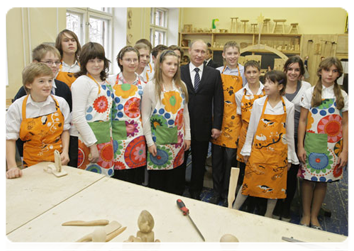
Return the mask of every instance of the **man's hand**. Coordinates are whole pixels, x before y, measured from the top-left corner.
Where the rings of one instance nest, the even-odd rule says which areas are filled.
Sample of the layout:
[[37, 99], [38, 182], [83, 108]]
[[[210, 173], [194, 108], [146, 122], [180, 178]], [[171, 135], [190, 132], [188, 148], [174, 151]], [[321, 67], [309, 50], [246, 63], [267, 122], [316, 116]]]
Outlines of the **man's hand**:
[[216, 139], [220, 136], [221, 132], [220, 130], [213, 128], [211, 132], [211, 138]]

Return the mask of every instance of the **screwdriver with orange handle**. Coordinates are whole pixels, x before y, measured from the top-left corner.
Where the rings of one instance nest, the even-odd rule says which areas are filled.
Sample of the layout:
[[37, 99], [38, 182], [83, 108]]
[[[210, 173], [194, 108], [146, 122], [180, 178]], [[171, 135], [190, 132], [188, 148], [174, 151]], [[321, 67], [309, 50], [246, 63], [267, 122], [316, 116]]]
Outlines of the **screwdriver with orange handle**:
[[205, 243], [205, 239], [198, 228], [193, 221], [189, 214], [189, 209], [185, 206], [184, 202], [181, 199], [177, 199], [177, 205], [181, 211], [182, 211], [184, 216], [186, 216], [187, 215], [197, 231], [202, 238]]

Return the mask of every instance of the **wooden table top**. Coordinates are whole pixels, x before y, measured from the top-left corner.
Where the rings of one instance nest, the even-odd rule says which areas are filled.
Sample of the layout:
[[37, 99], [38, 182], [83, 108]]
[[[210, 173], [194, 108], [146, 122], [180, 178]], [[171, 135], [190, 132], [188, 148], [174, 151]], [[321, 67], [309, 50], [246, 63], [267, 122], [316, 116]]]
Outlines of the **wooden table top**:
[[[308, 242], [343, 242], [348, 237], [340, 235], [308, 228], [294, 224], [268, 218], [235, 210], [204, 202], [171, 194], [132, 184], [111, 178], [99, 176], [99, 180], [84, 188], [74, 188], [77, 192], [58, 203], [7, 235], [8, 239], [14, 242], [73, 242], [94, 231], [98, 227], [77, 227], [61, 226], [63, 222], [74, 220], [82, 220], [89, 221], [99, 219], [106, 219], [110, 221], [117, 221], [127, 228], [124, 232], [110, 242], [122, 242], [128, 239], [131, 235], [136, 236], [138, 229], [137, 221], [142, 209], [150, 212], [154, 218], [155, 222], [154, 230], [155, 238], [163, 242], [202, 242], [201, 238], [193, 226], [188, 217], [183, 215], [176, 205], [176, 199], [181, 198], [190, 212], [190, 216], [198, 227], [207, 242], [218, 242], [223, 234], [232, 234], [238, 238], [240, 242], [282, 242], [282, 236]], [[47, 182], [46, 193], [37, 188], [37, 204], [46, 198], [40, 194], [46, 194], [51, 191], [59, 189]], [[74, 172], [68, 174], [68, 179], [78, 182], [82, 176], [91, 176], [89, 172], [79, 175]], [[15, 218], [7, 218], [7, 225]], [[11, 202], [10, 196], [6, 201]], [[66, 184], [62, 189], [67, 188]]]

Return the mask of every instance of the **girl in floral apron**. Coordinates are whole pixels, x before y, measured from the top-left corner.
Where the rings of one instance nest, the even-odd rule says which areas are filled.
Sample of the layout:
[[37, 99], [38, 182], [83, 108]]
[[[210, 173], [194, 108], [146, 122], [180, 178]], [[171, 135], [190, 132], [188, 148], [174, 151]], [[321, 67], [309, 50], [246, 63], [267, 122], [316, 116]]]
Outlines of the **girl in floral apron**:
[[235, 203], [234, 208], [239, 209], [242, 205], [248, 195], [268, 199], [265, 216], [271, 218], [277, 199], [286, 198], [286, 188], [287, 172], [290, 167], [291, 163], [297, 164], [298, 162], [294, 147], [294, 105], [282, 96], [286, 87], [286, 76], [283, 72], [277, 71], [266, 72], [264, 88], [266, 96], [258, 99], [254, 101], [245, 143], [241, 151], [246, 165], [245, 174], [242, 187], [239, 190]]
[[117, 57], [117, 61], [122, 73], [112, 77], [107, 80], [111, 83], [113, 90], [113, 100], [112, 123], [113, 136], [114, 156], [114, 165], [115, 173], [113, 177], [119, 179], [141, 185], [144, 180], [144, 168], [146, 165], [146, 144], [141, 119], [141, 110], [140, 105], [143, 92], [143, 85], [145, 85], [140, 76], [135, 72], [139, 64], [139, 52], [134, 48], [130, 46], [125, 46], [119, 53]]
[[104, 49], [100, 44], [89, 42], [83, 46], [80, 56], [81, 71], [77, 73], [77, 79], [72, 86], [73, 110], [73, 122], [79, 133], [78, 168], [104, 174], [107, 176], [112, 176], [114, 172], [113, 153], [113, 145], [111, 127], [112, 92], [112, 88], [106, 80], [109, 65], [109, 61], [105, 57]]
[[177, 193], [179, 185], [183, 182], [184, 176], [183, 169], [179, 167], [183, 164], [184, 158], [184, 151], [189, 149], [191, 140], [188, 107], [187, 101], [188, 99], [188, 93], [185, 84], [181, 81], [180, 76], [179, 64], [177, 55], [172, 50], [164, 50], [156, 60], [154, 80], [150, 81], [144, 89], [142, 104], [142, 111], [144, 131], [148, 147], [148, 154], [147, 167], [149, 174], [149, 187], [172, 193]]
[[315, 86], [307, 90], [302, 98], [300, 105], [302, 105], [299, 123], [298, 140], [298, 155], [302, 165], [300, 169], [300, 177], [303, 178], [302, 185], [302, 199], [303, 215], [300, 224], [318, 229], [322, 229], [317, 217], [326, 193], [327, 183], [337, 181], [341, 179], [343, 174], [343, 167], [347, 166], [348, 158], [348, 95], [337, 85], [337, 79], [342, 75], [343, 71], [341, 63], [337, 58], [330, 57], [321, 61], [317, 73], [319, 79]]

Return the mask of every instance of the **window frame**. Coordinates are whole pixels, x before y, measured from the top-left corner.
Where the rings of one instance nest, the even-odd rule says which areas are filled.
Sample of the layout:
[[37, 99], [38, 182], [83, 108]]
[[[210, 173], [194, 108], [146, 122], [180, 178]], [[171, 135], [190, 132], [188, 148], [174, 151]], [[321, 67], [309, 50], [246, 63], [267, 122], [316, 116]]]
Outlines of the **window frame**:
[[[165, 8], [157, 7], [153, 7], [151, 8], [150, 27], [150, 40], [153, 46], [155, 46], [157, 45], [155, 41], [155, 31], [163, 32], [164, 34], [164, 39], [163, 44], [167, 46], [169, 27], [169, 10]], [[164, 25], [166, 26], [160, 26], [156, 24], [156, 13], [157, 11], [161, 11], [164, 12], [165, 17], [164, 18], [165, 23]], [[153, 19], [152, 17], [153, 14]]]
[[[81, 46], [90, 41], [90, 37], [89, 28], [90, 23], [89, 22], [90, 18], [99, 19], [107, 21], [108, 25], [105, 35], [107, 38], [107, 45], [102, 45], [105, 50], [106, 57], [112, 62], [113, 56], [113, 39], [114, 21], [113, 23], [114, 8], [107, 8], [107, 12], [94, 9], [89, 8], [67, 8], [66, 13], [71, 13], [82, 16], [82, 22], [80, 25], [80, 29], [81, 33], [79, 39]], [[112, 73], [112, 67], [110, 67], [110, 73]]]

